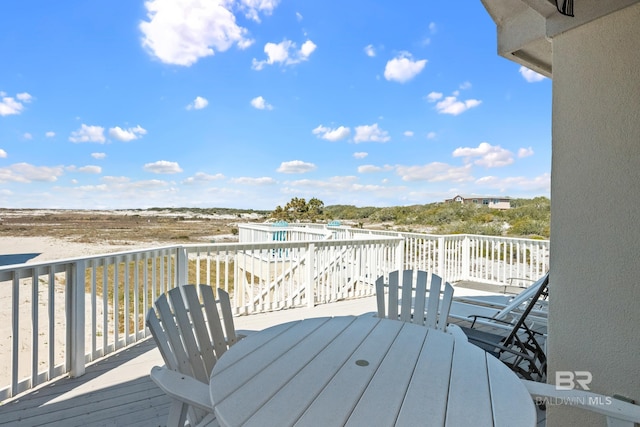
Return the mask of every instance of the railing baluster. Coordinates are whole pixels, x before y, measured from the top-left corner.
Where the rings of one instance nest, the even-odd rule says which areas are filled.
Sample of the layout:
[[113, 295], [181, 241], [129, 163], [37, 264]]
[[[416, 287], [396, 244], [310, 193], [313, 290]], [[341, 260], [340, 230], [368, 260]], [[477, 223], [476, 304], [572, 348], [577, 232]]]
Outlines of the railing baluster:
[[103, 336], [102, 343], [102, 355], [106, 355], [109, 351], [108, 349], [109, 341], [109, 307], [108, 274], [108, 267], [107, 260], [103, 259], [100, 264], [102, 267], [102, 302], [103, 308], [102, 331]]
[[38, 267], [32, 269], [31, 280], [31, 304], [32, 308], [31, 312], [32, 320], [32, 351], [31, 378], [32, 384], [37, 384], [38, 368], [38, 363], [39, 345], [38, 341], [39, 333], [39, 315], [38, 310], [39, 306], [38, 283]]
[[19, 307], [18, 303], [20, 299], [19, 293], [19, 271], [15, 271], [13, 276], [12, 287], [12, 363], [12, 371], [11, 388], [14, 395], [18, 393], [19, 349]]
[[48, 358], [48, 378], [50, 379], [54, 377], [55, 356], [55, 349], [56, 345], [55, 338], [55, 315], [56, 311], [55, 288], [55, 274], [52, 266], [48, 266], [48, 271], [48, 341], [49, 345], [48, 346], [49, 351]]
[[67, 351], [70, 356], [69, 365], [69, 372], [71, 377], [76, 377], [84, 374], [85, 368], [85, 264], [85, 260], [79, 260], [71, 265], [67, 277], [67, 285], [69, 296], [67, 300], [70, 305], [67, 309], [69, 316], [67, 326], [68, 347]]
[[113, 301], [114, 329], [114, 347], [115, 349], [119, 348], [119, 315], [120, 311], [119, 296], [119, 285], [120, 281], [119, 272], [119, 263], [117, 259], [118, 258], [114, 258], [114, 268], [113, 293]]
[[130, 282], [129, 278], [131, 273], [130, 268], [129, 262], [129, 258], [125, 256], [122, 260], [124, 265], [124, 275], [123, 279], [124, 283], [124, 291], [122, 297], [124, 304], [124, 314], [122, 323], [124, 335], [124, 344], [125, 346], [129, 344], [129, 335], [131, 334], [131, 330], [129, 328], [129, 320], [131, 317], [131, 303], [129, 297], [131, 293], [130, 286]]

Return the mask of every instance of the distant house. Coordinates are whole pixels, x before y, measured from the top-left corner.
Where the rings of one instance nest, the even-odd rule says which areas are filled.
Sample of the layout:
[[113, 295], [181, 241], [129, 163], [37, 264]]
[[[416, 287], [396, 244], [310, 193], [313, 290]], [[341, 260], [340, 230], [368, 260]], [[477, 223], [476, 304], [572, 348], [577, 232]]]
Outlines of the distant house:
[[491, 208], [500, 209], [510, 209], [510, 203], [511, 199], [508, 197], [484, 196], [467, 196], [457, 195], [451, 199], [446, 199], [444, 203], [465, 203], [480, 204]]

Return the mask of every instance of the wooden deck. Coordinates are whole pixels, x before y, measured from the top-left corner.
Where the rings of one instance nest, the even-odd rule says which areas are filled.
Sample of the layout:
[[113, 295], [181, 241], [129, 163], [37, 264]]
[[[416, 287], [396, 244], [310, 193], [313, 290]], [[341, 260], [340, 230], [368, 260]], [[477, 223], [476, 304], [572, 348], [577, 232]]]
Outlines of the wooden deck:
[[[149, 339], [102, 359], [88, 366], [85, 374], [77, 378], [62, 378], [13, 398], [0, 405], [0, 426], [39, 426], [43, 425], [56, 427], [87, 426], [165, 426], [169, 408], [169, 398], [149, 379], [148, 374], [152, 366], [164, 364], [152, 340]], [[376, 306], [375, 296], [359, 299], [320, 305], [313, 308], [298, 308], [264, 314], [236, 317], [236, 329], [243, 330], [259, 330], [288, 321], [313, 317], [348, 315], [357, 315], [374, 311]], [[456, 289], [456, 295], [483, 294], [480, 290]], [[544, 413], [539, 412], [539, 426], [544, 426]]]

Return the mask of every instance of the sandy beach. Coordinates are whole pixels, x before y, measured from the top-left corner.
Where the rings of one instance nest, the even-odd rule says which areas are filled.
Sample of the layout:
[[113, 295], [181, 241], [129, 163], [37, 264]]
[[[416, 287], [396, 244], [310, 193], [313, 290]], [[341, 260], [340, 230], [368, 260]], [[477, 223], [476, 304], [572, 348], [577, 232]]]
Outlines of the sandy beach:
[[[168, 243], [155, 245], [143, 242], [138, 242], [126, 245], [116, 245], [93, 243], [81, 243], [50, 237], [1, 237], [0, 242], [0, 255], [39, 254], [28, 260], [27, 264], [124, 251], [168, 245]], [[10, 283], [2, 282], [0, 288], [0, 388], [11, 383], [12, 315], [12, 287]], [[31, 286], [23, 280], [19, 288], [19, 307], [20, 325], [25, 325], [18, 330], [19, 348], [24, 349], [29, 349], [33, 347], [33, 340], [31, 328]], [[56, 330], [55, 356], [56, 363], [62, 363], [64, 359], [64, 347], [65, 341], [64, 325], [59, 323], [54, 326]], [[48, 312], [46, 303], [48, 286], [40, 286], [39, 291], [38, 318], [41, 325], [48, 324], [47, 320]], [[26, 352], [20, 355], [20, 361], [19, 378], [29, 377], [31, 370], [31, 352]], [[64, 319], [64, 293], [62, 289], [56, 289], [54, 293], [56, 312], [56, 318]], [[47, 345], [48, 334], [39, 330], [38, 337], [38, 345], [42, 348]], [[37, 361], [40, 369], [47, 364], [47, 359]]]

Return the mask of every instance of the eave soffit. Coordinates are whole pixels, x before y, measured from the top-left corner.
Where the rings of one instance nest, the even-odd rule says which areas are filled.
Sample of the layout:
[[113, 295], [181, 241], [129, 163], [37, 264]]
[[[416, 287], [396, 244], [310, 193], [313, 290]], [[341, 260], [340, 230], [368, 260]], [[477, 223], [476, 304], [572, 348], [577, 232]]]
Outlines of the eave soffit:
[[556, 6], [555, 0], [481, 0], [485, 8], [497, 26], [498, 38], [498, 52], [501, 56], [525, 66], [547, 77], [552, 77], [552, 37], [639, 2], [640, 0], [574, 0], [574, 17], [565, 16], [559, 13]]

